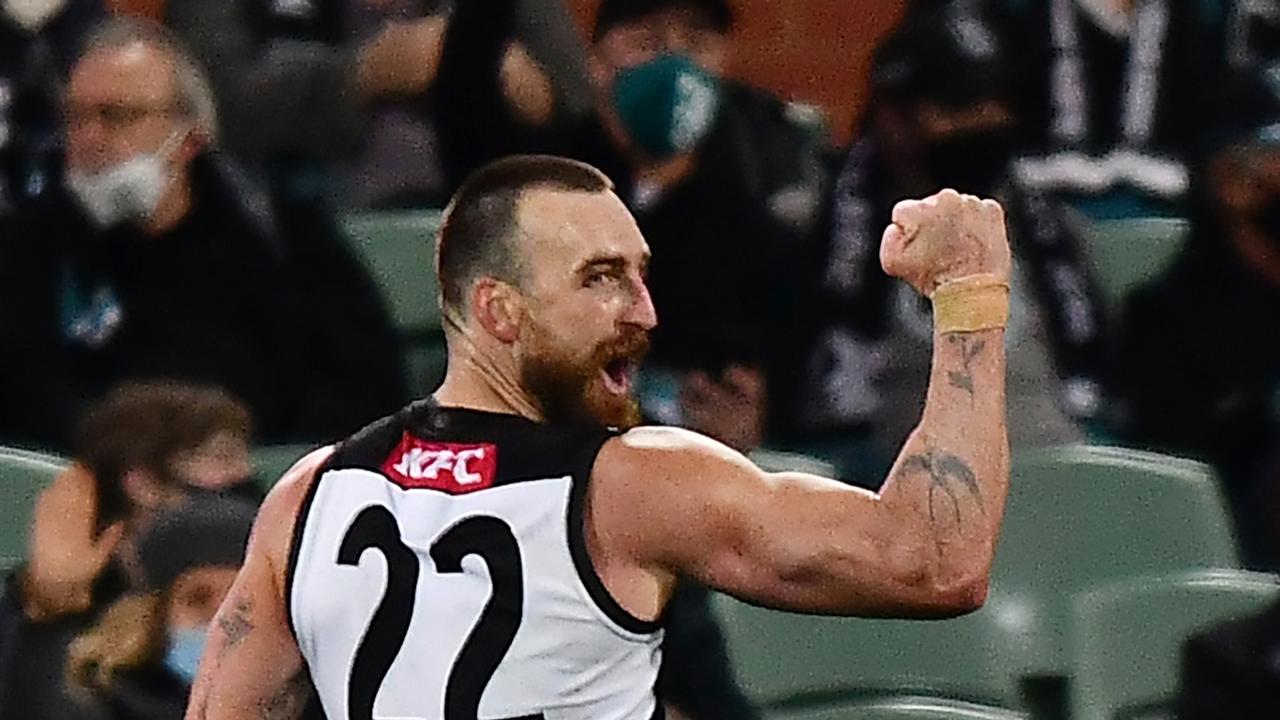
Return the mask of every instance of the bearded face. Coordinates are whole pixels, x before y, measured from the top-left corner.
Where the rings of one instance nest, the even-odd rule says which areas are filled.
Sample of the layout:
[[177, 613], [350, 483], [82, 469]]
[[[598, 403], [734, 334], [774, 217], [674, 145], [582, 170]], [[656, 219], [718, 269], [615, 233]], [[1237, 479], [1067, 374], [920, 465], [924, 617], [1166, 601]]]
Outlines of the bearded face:
[[535, 323], [529, 327], [524, 344], [528, 350], [521, 364], [522, 383], [539, 405], [547, 421], [555, 423], [589, 424], [626, 430], [637, 425], [641, 420], [638, 404], [632, 395], [636, 371], [649, 346], [648, 332], [635, 328], [623, 328], [614, 336], [583, 350], [558, 340], [551, 331]]

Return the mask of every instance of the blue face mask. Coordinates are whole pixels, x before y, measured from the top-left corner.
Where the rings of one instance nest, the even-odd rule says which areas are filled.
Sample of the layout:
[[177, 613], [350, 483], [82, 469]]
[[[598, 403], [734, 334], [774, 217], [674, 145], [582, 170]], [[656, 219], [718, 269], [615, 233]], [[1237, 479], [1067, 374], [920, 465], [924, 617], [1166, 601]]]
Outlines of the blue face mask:
[[193, 684], [197, 673], [199, 662], [207, 640], [207, 627], [198, 627], [175, 630], [169, 636], [168, 649], [164, 661], [166, 668], [188, 685]]

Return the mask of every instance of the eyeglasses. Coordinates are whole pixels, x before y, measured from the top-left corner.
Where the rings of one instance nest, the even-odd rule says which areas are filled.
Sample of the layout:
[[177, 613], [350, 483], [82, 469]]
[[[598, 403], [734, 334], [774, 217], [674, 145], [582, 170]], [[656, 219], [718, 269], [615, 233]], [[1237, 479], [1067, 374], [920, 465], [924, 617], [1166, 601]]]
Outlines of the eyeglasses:
[[68, 103], [64, 110], [64, 120], [68, 126], [84, 125], [96, 121], [109, 129], [122, 129], [134, 125], [151, 116], [172, 114], [178, 110], [176, 104], [143, 105], [111, 104], [107, 103], [89, 104]]

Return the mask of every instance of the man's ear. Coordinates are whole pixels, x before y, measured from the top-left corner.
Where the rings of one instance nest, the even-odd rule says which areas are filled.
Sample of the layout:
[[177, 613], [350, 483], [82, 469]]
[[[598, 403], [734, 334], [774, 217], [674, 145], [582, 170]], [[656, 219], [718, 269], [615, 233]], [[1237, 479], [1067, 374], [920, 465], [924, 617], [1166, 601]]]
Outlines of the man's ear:
[[487, 333], [501, 342], [509, 344], [518, 339], [520, 326], [524, 315], [524, 300], [516, 288], [509, 284], [493, 278], [481, 278], [473, 287], [471, 300], [473, 311], [478, 321]]

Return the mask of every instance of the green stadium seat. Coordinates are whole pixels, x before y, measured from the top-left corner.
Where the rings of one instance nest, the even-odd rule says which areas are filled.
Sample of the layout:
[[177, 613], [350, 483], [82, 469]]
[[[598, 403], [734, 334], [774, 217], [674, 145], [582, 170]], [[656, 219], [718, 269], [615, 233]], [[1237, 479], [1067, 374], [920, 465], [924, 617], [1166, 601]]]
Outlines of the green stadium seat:
[[25, 559], [27, 536], [35, 503], [39, 493], [69, 464], [63, 458], [31, 451], [0, 447], [0, 506], [5, 509], [4, 521], [0, 523], [0, 565], [10, 567]]
[[1216, 624], [1256, 613], [1280, 597], [1280, 578], [1270, 575], [1229, 570], [1211, 570], [1119, 581], [1079, 595], [1074, 602], [1072, 656], [1074, 667], [1071, 690], [1073, 720], [1117, 720], [1121, 718], [1172, 717], [1170, 702], [1177, 688], [1181, 646], [1188, 636]]
[[750, 453], [750, 459], [759, 467], [768, 472], [801, 472], [828, 478], [838, 478], [838, 470], [834, 465], [821, 459], [800, 453], [762, 448], [758, 448]]
[[442, 325], [438, 302], [433, 253], [441, 216], [438, 210], [423, 211], [373, 212], [351, 214], [342, 219], [343, 226], [355, 249], [385, 294], [395, 324], [403, 330], [416, 332], [437, 329]]
[[1029, 716], [1018, 711], [989, 707], [967, 702], [943, 698], [920, 696], [902, 696], [898, 697], [884, 697], [795, 709], [766, 712], [766, 720], [1028, 720]]
[[930, 621], [873, 619], [809, 616], [755, 607], [723, 595], [715, 595], [712, 607], [719, 620], [738, 682], [748, 696], [759, 705], [775, 705], [806, 697], [862, 693], [916, 693], [962, 698], [992, 705], [1017, 706], [1019, 697], [1017, 656], [1007, 650], [1016, 644], [1006, 626], [1017, 626], [1026, 612], [995, 591], [982, 610], [960, 618]]
[[1188, 224], [1183, 219], [1154, 217], [1100, 221], [1093, 224], [1090, 251], [1092, 261], [1107, 307], [1113, 312], [1118, 311], [1126, 295], [1132, 290], [1155, 279], [1167, 268], [1185, 244]]
[[404, 361], [411, 392], [416, 396], [425, 395], [437, 387], [444, 374], [445, 358], [434, 263], [434, 248], [441, 215], [438, 210], [421, 211], [371, 212], [348, 215], [343, 220], [343, 226], [357, 254], [363, 261], [382, 290], [393, 320], [405, 343]]
[[255, 475], [264, 490], [269, 490], [295, 462], [317, 447], [314, 445], [285, 445], [261, 446], [254, 448], [251, 452], [251, 459]]
[[1065, 676], [1068, 672], [1067, 643], [1071, 598], [1097, 585], [1126, 578], [1204, 568], [1238, 567], [1238, 558], [1228, 515], [1211, 469], [1197, 462], [1121, 448], [1071, 446], [1015, 453], [1006, 517], [993, 571], [993, 588], [1016, 599], [1016, 606], [1026, 611], [1016, 632], [1019, 642], [1013, 650], [1023, 659], [1025, 675]]

